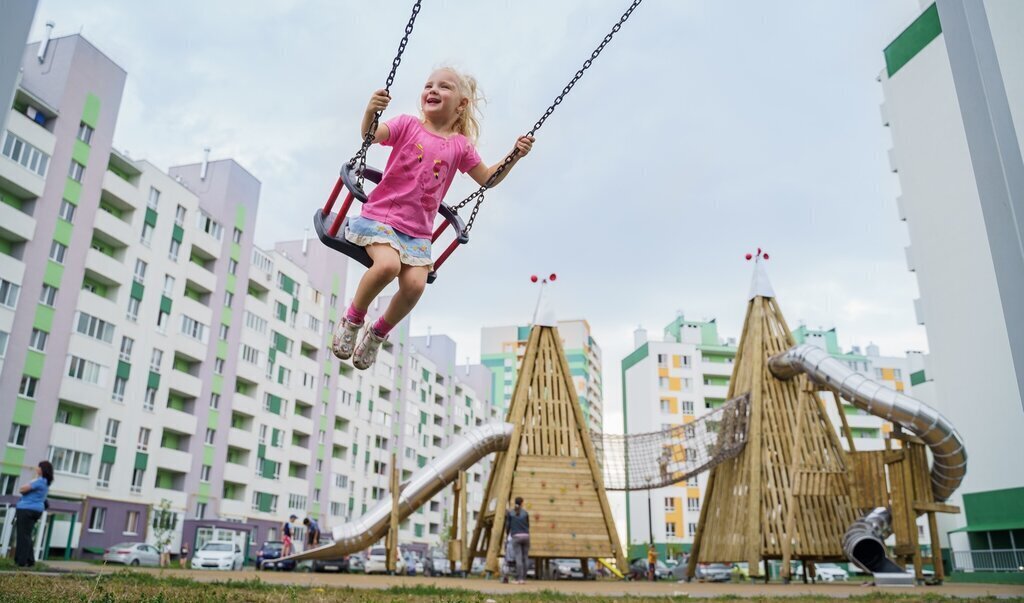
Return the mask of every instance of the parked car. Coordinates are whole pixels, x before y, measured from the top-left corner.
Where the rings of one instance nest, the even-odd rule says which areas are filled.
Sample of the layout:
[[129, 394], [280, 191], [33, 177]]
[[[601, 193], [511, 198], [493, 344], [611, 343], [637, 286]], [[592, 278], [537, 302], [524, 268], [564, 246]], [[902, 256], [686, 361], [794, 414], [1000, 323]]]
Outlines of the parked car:
[[[375, 547], [370, 549], [370, 551], [364, 566], [364, 572], [367, 574], [387, 574], [387, 564], [386, 549], [383, 547]], [[401, 574], [405, 574], [405, 562], [401, 555], [398, 555], [396, 562], [396, 573]]]
[[443, 555], [444, 554], [439, 551], [425, 558], [423, 565], [425, 575], [432, 576], [445, 576], [451, 574], [451, 567], [449, 559]]
[[552, 571], [554, 579], [576, 579], [580, 580], [585, 579], [595, 579], [596, 577], [593, 571], [587, 574], [584, 574], [581, 562], [577, 559], [555, 559], [552, 563]]
[[348, 572], [351, 573], [363, 573], [365, 569], [365, 565], [366, 559], [363, 553], [356, 553], [349, 556], [348, 561], [349, 559]]
[[849, 573], [845, 569], [834, 563], [819, 563], [815, 565], [815, 572], [817, 580], [825, 582], [843, 581], [847, 581], [849, 577]]
[[153, 546], [145, 543], [125, 542], [110, 547], [105, 550], [102, 558], [105, 563], [119, 563], [131, 566], [158, 566], [160, 561], [160, 552]]
[[731, 581], [732, 575], [732, 566], [728, 564], [718, 563], [712, 563], [708, 564], [698, 564], [696, 571], [696, 577], [699, 581], [714, 582], [727, 582]]
[[318, 559], [312, 560], [311, 567], [312, 571], [317, 572], [325, 572], [329, 571], [342, 572], [349, 572], [349, 556], [343, 556], [338, 558], [322, 560]]
[[210, 541], [195, 551], [190, 565], [194, 569], [240, 570], [243, 566], [244, 561], [241, 549], [238, 544], [226, 541]]
[[293, 560], [279, 560], [283, 552], [283, 541], [266, 541], [256, 554], [256, 570], [268, 570], [272, 569], [290, 571], [295, 569], [297, 563]]
[[[633, 580], [647, 580], [648, 563], [646, 556], [632, 560], [630, 564], [629, 578]], [[658, 560], [655, 565], [655, 577], [657, 580], [670, 579], [672, 576], [671, 571], [663, 561]]]

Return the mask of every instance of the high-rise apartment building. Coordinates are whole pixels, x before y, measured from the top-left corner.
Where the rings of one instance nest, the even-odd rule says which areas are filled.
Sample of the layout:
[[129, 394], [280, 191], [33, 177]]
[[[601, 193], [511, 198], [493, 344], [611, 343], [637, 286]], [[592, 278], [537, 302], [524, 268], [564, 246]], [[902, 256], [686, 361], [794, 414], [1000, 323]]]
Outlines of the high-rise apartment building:
[[1024, 287], [1024, 168], [1021, 153], [1024, 130], [1024, 47], [1020, 42], [1024, 24], [1024, 4], [1010, 0], [921, 2], [921, 14], [884, 49], [886, 67], [879, 77], [884, 95], [882, 116], [892, 135], [891, 166], [899, 179], [901, 193], [897, 200], [899, 216], [907, 225], [910, 243], [906, 251], [908, 267], [916, 276], [921, 298], [914, 301], [918, 321], [925, 326], [929, 344], [924, 377], [933, 383], [935, 408], [944, 414], [963, 437], [969, 460], [965, 480], [950, 502], [965, 509], [961, 515], [940, 515], [940, 533], [955, 532], [961, 540], [954, 549], [990, 550], [1014, 548], [1010, 530], [1024, 528], [1024, 466], [1007, 460], [1024, 426]]
[[[152, 542], [166, 530], [175, 548], [184, 539], [194, 548], [211, 539], [235, 540], [253, 556], [257, 543], [277, 538], [288, 514], [317, 518], [324, 530], [359, 516], [386, 496], [394, 453], [404, 480], [468, 428], [490, 418], [490, 372], [482, 366], [456, 366], [454, 344], [442, 346], [443, 336], [422, 342], [410, 337], [408, 320], [396, 327], [371, 370], [359, 371], [332, 356], [328, 342], [344, 303], [347, 260], [315, 241], [281, 242], [268, 251], [253, 243], [261, 183], [233, 160], [209, 161], [162, 170], [111, 148], [111, 142], [126, 73], [81, 36], [52, 39], [41, 64], [37, 44], [26, 49], [24, 72], [0, 140], [0, 394], [0, 430], [6, 438], [0, 463], [0, 554], [10, 546], [17, 486], [27, 480], [35, 463], [46, 458], [56, 466], [48, 521], [39, 523], [38, 549], [51, 554], [99, 554], [105, 546], [128, 540]], [[414, 549], [438, 544], [448, 516], [447, 491], [403, 523], [399, 539]], [[470, 492], [481, 490], [481, 465], [470, 470]], [[370, 309], [375, 316], [386, 298]]]
[[[588, 322], [584, 320], [557, 321], [557, 326], [579, 400], [590, 430], [601, 432], [603, 427], [603, 401], [602, 356], [600, 347], [594, 339]], [[499, 417], [503, 417], [509, 406], [519, 368], [525, 352], [530, 326], [502, 326], [498, 327], [486, 327], [481, 330], [481, 362], [494, 373], [494, 382], [491, 396], [495, 403]]]

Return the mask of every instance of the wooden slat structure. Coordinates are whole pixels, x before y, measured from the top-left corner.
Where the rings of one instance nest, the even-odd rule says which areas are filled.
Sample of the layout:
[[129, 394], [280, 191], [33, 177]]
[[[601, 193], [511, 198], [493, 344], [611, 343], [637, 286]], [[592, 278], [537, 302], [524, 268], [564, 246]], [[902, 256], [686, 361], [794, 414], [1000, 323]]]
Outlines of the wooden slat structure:
[[[728, 394], [730, 398], [750, 392], [749, 436], [745, 449], [736, 457], [712, 468], [690, 558], [688, 576], [693, 576], [698, 562], [748, 562], [751, 577], [760, 571], [762, 559], [818, 561], [843, 559], [841, 545], [843, 533], [856, 518], [851, 497], [850, 480], [844, 451], [816, 393], [803, 376], [785, 381], [774, 378], [767, 367], [767, 359], [794, 346], [793, 338], [774, 297], [758, 294], [750, 299]], [[788, 563], [783, 564], [783, 576], [788, 577]]]
[[490, 475], [471, 543], [471, 557], [486, 556], [485, 570], [493, 574], [499, 571], [499, 558], [504, 556], [504, 516], [512, 501], [520, 495], [530, 516], [531, 533], [530, 556], [540, 561], [555, 558], [615, 558], [622, 572], [627, 568], [604, 488], [602, 473], [576, 393], [557, 329], [553, 327], [537, 325], [532, 328], [506, 420], [515, 426], [509, 449], [497, 455]]

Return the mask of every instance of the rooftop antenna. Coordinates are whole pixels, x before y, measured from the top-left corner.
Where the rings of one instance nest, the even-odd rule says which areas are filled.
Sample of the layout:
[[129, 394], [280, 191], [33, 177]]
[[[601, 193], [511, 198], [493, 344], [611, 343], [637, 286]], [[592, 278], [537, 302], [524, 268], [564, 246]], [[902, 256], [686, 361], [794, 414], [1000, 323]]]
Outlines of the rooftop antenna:
[[432, 329], [429, 325], [427, 328], [426, 346], [429, 348], [431, 344], [431, 333]]
[[302, 254], [306, 256], [308, 249], [309, 233], [309, 229], [307, 226], [304, 230], [304, 233], [302, 247]]
[[208, 167], [210, 151], [211, 151], [210, 147], [204, 147], [204, 157], [201, 165], [200, 178], [201, 180], [205, 180], [207, 176]]
[[55, 26], [55, 22], [51, 20], [46, 22], [45, 26], [46, 28], [43, 39], [40, 44], [39, 50], [37, 56], [38, 62], [41, 64], [45, 62], [45, 57], [51, 38], [53, 29]]

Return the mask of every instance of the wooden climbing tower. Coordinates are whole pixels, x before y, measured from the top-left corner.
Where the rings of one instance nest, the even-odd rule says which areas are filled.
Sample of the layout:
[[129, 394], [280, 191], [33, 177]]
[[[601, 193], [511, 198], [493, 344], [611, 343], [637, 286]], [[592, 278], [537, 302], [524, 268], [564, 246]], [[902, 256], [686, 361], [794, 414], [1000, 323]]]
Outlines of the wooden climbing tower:
[[768, 369], [768, 358], [794, 346], [794, 340], [777, 303], [762, 264], [757, 263], [749, 303], [727, 397], [731, 398], [749, 393], [750, 409], [747, 445], [739, 455], [713, 468], [710, 475], [687, 572], [692, 578], [698, 562], [747, 562], [752, 578], [761, 572], [761, 560], [783, 559], [783, 576], [788, 578], [789, 559], [810, 561], [843, 560], [841, 545], [844, 532], [856, 518], [850, 491], [850, 479], [844, 451], [817, 395], [804, 376], [786, 381], [776, 379]]
[[486, 557], [485, 570], [493, 574], [499, 571], [498, 559], [505, 555], [504, 515], [514, 499], [521, 496], [530, 515], [531, 539], [529, 556], [538, 560], [538, 572], [547, 558], [579, 558], [588, 567], [586, 560], [614, 558], [623, 572], [627, 568], [604, 488], [602, 472], [576, 393], [557, 329], [552, 326], [535, 325], [531, 331], [506, 420], [514, 426], [511, 443], [507, 451], [497, 455], [490, 475], [471, 543], [472, 557]]

